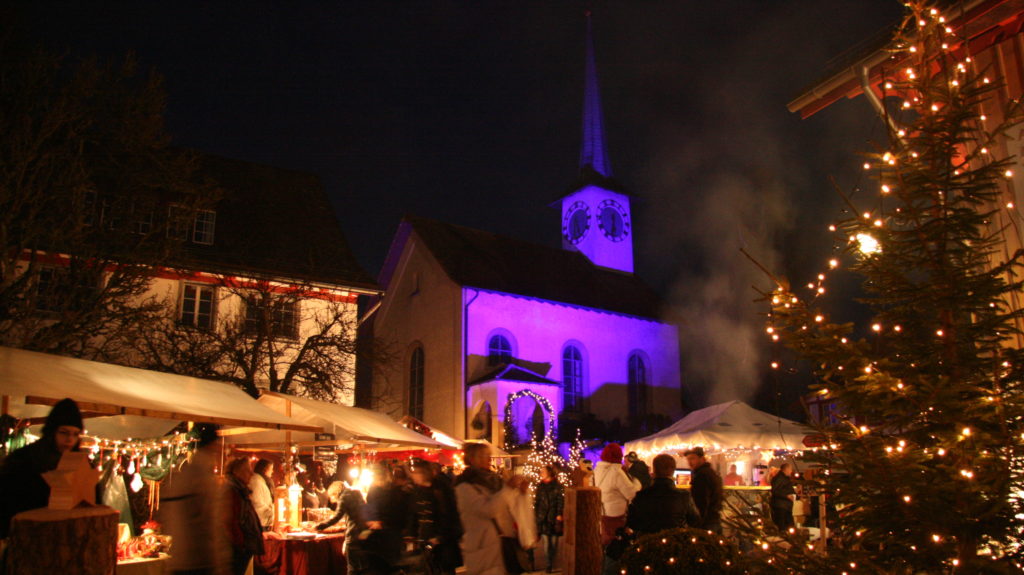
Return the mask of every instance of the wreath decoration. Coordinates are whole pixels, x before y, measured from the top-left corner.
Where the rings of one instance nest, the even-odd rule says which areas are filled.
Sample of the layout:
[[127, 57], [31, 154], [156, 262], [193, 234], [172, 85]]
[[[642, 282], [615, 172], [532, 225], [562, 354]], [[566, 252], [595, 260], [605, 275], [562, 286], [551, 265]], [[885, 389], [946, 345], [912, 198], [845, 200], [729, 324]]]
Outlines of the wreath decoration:
[[[547, 411], [548, 421], [546, 436], [557, 437], [557, 417], [550, 401], [545, 397], [531, 390], [521, 390], [516, 392], [509, 394], [504, 408], [504, 418], [505, 444], [507, 448], [513, 448], [526, 442], [518, 440], [516, 436], [515, 420], [512, 407], [515, 401], [524, 397], [530, 397], [534, 399]], [[511, 440], [513, 438], [517, 440], [514, 444]]]

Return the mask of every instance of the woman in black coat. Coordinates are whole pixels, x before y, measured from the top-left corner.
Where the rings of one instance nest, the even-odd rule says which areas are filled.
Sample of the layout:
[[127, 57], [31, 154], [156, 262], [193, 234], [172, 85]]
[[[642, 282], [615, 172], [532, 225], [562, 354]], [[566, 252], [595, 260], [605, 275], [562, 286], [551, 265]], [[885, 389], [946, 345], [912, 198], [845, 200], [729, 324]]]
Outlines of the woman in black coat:
[[79, 450], [81, 432], [84, 428], [82, 416], [76, 403], [70, 399], [63, 399], [54, 405], [45, 422], [40, 439], [10, 453], [0, 466], [0, 539], [7, 538], [11, 520], [16, 513], [48, 506], [50, 489], [42, 474], [57, 468], [64, 452]]
[[555, 558], [558, 550], [559, 540], [563, 532], [564, 491], [562, 486], [557, 480], [557, 473], [553, 465], [546, 465], [541, 471], [541, 480], [536, 487], [535, 500], [535, 514], [537, 525], [537, 532], [541, 537], [546, 554], [546, 572], [552, 572]]

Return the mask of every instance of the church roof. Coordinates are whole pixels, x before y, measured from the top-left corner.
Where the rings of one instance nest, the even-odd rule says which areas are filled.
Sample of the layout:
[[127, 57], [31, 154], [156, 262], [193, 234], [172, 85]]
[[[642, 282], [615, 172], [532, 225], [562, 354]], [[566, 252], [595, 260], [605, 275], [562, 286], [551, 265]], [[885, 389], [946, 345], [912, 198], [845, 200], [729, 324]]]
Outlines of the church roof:
[[[412, 230], [419, 237], [453, 282], [465, 287], [470, 287], [648, 318], [659, 319], [661, 299], [653, 289], [635, 275], [596, 266], [581, 252], [551, 247], [485, 231], [414, 216], [405, 216], [396, 238], [394, 258], [400, 254], [404, 239]], [[381, 283], [387, 285], [391, 271], [386, 266], [382, 273]]]
[[561, 386], [559, 382], [547, 378], [526, 368], [513, 364], [501, 364], [496, 366], [483, 375], [468, 383], [470, 386], [491, 381], [511, 381], [527, 383], [535, 383]]

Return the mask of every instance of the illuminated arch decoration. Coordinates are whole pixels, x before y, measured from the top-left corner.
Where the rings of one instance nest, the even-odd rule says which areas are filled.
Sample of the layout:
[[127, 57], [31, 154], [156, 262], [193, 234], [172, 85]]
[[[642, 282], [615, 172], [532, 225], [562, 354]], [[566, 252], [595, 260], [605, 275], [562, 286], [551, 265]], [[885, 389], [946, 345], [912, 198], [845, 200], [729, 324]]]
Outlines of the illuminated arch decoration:
[[[545, 437], [557, 437], [557, 418], [552, 405], [547, 398], [531, 390], [526, 389], [509, 394], [504, 409], [504, 419], [505, 445], [507, 449], [512, 449], [527, 442], [510, 443], [510, 438], [514, 437], [518, 440], [516, 431], [514, 418], [513, 405], [517, 400], [525, 397], [529, 397], [535, 400], [547, 413], [548, 424], [546, 427], [546, 432]], [[544, 438], [533, 438], [534, 441]]]

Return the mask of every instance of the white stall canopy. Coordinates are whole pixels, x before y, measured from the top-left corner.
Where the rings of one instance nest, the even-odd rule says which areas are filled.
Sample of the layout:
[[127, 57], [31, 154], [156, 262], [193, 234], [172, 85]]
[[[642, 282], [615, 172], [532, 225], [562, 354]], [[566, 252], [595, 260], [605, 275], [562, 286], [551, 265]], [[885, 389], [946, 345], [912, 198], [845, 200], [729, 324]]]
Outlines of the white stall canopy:
[[135, 437], [159, 436], [169, 429], [165, 420], [220, 424], [227, 426], [283, 430], [320, 431], [319, 426], [297, 422], [258, 402], [234, 385], [220, 382], [5, 347], [0, 347], [0, 394], [5, 412], [19, 419], [44, 418], [53, 404], [66, 397], [76, 400], [86, 419], [86, 428], [90, 434], [110, 438], [128, 435]]
[[260, 449], [281, 449], [290, 443], [305, 447], [333, 445], [340, 448], [363, 446], [372, 449], [445, 448], [445, 445], [431, 438], [404, 427], [384, 414], [366, 409], [325, 402], [274, 392], [264, 391], [258, 401], [265, 406], [296, 421], [312, 427], [322, 428], [323, 432], [334, 435], [333, 439], [318, 439], [314, 433], [288, 433], [277, 431], [257, 431], [240, 435], [228, 435], [227, 442], [241, 448]]
[[667, 428], [649, 436], [625, 443], [625, 451], [636, 451], [644, 460], [664, 452], [678, 453], [695, 446], [702, 446], [708, 454], [733, 450], [796, 450], [804, 448], [803, 439], [813, 431], [802, 424], [755, 409], [741, 401], [730, 401], [694, 411]]

